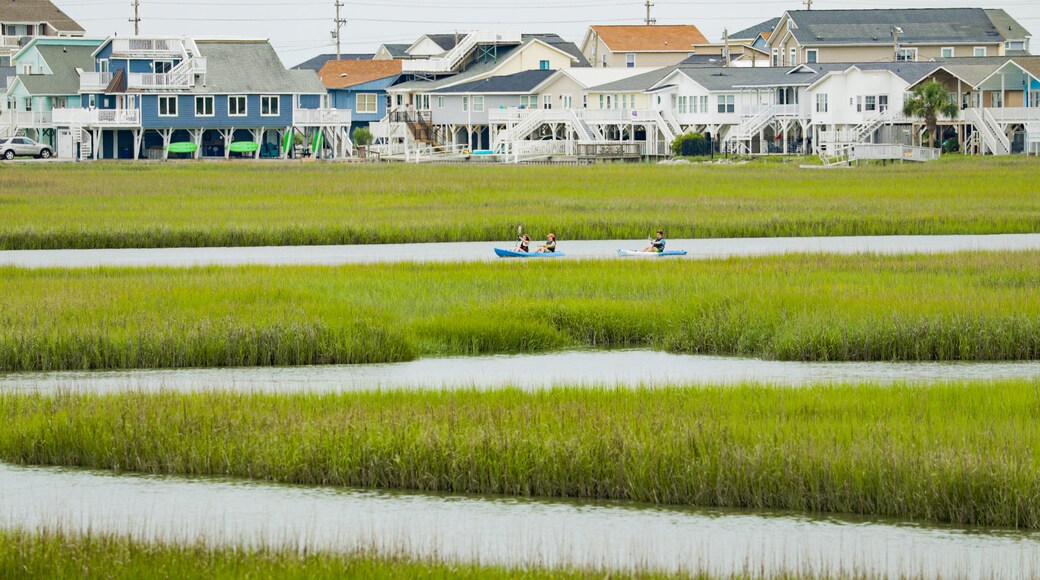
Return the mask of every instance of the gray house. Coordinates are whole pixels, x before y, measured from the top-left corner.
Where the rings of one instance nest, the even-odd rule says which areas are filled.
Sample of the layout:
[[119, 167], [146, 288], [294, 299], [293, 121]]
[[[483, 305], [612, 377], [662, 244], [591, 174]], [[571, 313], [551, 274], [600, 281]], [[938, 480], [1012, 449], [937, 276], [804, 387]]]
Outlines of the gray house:
[[551, 70], [528, 70], [514, 74], [494, 77], [430, 91], [432, 125], [446, 127], [455, 144], [469, 144], [470, 148], [476, 150], [490, 148], [489, 110], [523, 108], [539, 109], [538, 95], [535, 89], [557, 71]]

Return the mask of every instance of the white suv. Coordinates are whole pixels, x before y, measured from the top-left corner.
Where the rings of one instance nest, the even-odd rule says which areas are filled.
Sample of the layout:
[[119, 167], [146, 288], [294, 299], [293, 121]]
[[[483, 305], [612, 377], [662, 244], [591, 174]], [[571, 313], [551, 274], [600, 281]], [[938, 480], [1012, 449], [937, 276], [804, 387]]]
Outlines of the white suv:
[[6, 160], [11, 160], [18, 156], [29, 156], [37, 158], [47, 159], [51, 157], [53, 153], [49, 146], [37, 143], [30, 139], [25, 137], [14, 137], [12, 138], [0, 139], [0, 157]]

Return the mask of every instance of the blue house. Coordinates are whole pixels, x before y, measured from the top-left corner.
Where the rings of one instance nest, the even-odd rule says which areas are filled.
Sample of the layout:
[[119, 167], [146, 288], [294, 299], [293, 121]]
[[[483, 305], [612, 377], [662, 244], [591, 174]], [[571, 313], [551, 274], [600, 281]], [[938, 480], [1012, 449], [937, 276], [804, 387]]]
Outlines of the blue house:
[[267, 40], [195, 40], [188, 38], [113, 37], [106, 40], [93, 53], [95, 69], [80, 76], [81, 111], [70, 119], [73, 134], [79, 137], [82, 155], [105, 159], [168, 158], [172, 155], [215, 158], [242, 157], [284, 157], [291, 154], [292, 144], [301, 140], [322, 157], [337, 157], [349, 154], [352, 148], [349, 141], [350, 113], [328, 108], [325, 90], [314, 71], [286, 69]]
[[318, 74], [329, 95], [332, 107], [339, 110], [347, 110], [351, 112], [354, 127], [368, 127], [369, 123], [381, 121], [387, 114], [389, 99], [386, 89], [400, 81], [402, 74], [402, 64], [400, 60], [331, 60], [324, 65]]

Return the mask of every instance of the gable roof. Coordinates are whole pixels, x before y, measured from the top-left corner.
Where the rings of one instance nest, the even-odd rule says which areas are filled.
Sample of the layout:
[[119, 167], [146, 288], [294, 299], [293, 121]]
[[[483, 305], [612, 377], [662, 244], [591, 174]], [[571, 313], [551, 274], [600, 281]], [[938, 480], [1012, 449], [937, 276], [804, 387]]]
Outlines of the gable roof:
[[928, 80], [940, 71], [944, 71], [966, 83], [971, 88], [975, 88], [995, 71], [1002, 66], [1002, 64], [992, 63], [968, 64], [952, 63], [945, 63], [934, 67], [918, 78], [911, 81], [911, 86], [915, 86], [923, 81]]
[[561, 76], [567, 76], [583, 88], [587, 88], [620, 81], [624, 79], [641, 75], [660, 70], [655, 68], [646, 67], [640, 68], [610, 67], [601, 68], [585, 67], [574, 67], [567, 69], [560, 69], [535, 89], [539, 89]]
[[[313, 57], [291, 68], [298, 70], [312, 70], [316, 72], [320, 71], [323, 66], [328, 62], [336, 59], [336, 54], [324, 54]], [[340, 54], [340, 60], [372, 60], [375, 54]]]
[[564, 39], [556, 33], [533, 33], [531, 34], [522, 34], [521, 39], [525, 42], [532, 39], [537, 39], [557, 49], [567, 53], [575, 59], [574, 67], [589, 67], [591, 66], [579, 47], [573, 43]]
[[1003, 9], [984, 9], [987, 16], [1005, 40], [1023, 40], [1031, 36], [1030, 32], [1023, 27], [1018, 21], [1013, 18]]
[[692, 45], [702, 45], [710, 43], [695, 25], [613, 25], [607, 26], [597, 25], [590, 27], [588, 35], [596, 34], [605, 45], [613, 52], [690, 52]]
[[759, 34], [763, 34], [768, 39], [770, 33], [774, 30], [782, 17], [776, 17], [741, 31], [729, 35], [730, 40], [753, 40], [758, 38]]
[[6, 89], [8, 86], [8, 78], [16, 76], [16, 69], [13, 67], [0, 66], [0, 89]]
[[80, 87], [80, 78], [76, 69], [89, 70], [94, 70], [94, 59], [92, 54], [96, 46], [92, 45], [59, 45], [48, 44], [36, 46], [38, 51], [53, 73], [48, 75], [39, 74], [27, 75], [18, 75], [18, 79], [25, 88], [27, 92], [33, 95], [78, 95]]
[[1004, 38], [983, 9], [975, 8], [919, 9], [819, 10], [796, 10], [787, 12], [794, 23], [792, 33], [801, 45], [892, 45], [892, 27], [899, 27], [904, 31], [898, 36], [902, 45], [943, 44], [966, 44], [970, 43], [989, 44], [1003, 42]]
[[1018, 57], [1017, 56], [1011, 59], [1011, 60], [1033, 76], [1036, 79], [1040, 80], [1040, 56]]
[[449, 51], [457, 45], [457, 41], [466, 35], [446, 34], [428, 34], [424, 36], [433, 42], [445, 51]]
[[622, 92], [643, 91], [647, 90], [658, 83], [677, 69], [678, 67], [673, 66], [654, 70], [649, 72], [590, 88], [589, 92], [608, 92], [615, 91]]
[[59, 32], [70, 33], [83, 33], [84, 29], [75, 21], [61, 10], [50, 0], [0, 0], [0, 22], [24, 22], [28, 23], [45, 22], [49, 24]]
[[308, 70], [286, 70], [270, 43], [262, 40], [196, 40], [200, 55], [206, 57], [208, 68], [205, 85], [197, 84], [193, 92], [204, 94], [242, 93], [249, 94], [263, 93], [282, 94], [325, 94], [325, 89], [315, 72]]
[[[720, 54], [694, 54], [689, 56], [680, 63], [680, 66], [711, 66], [715, 67], [724, 65], [724, 57]], [[731, 61], [736, 59], [742, 55], [731, 53], [730, 58]]]
[[344, 60], [327, 62], [318, 74], [322, 82], [327, 89], [342, 89], [363, 84], [381, 79], [399, 76], [402, 70], [402, 60], [358, 60], [350, 61]]
[[386, 50], [388, 54], [390, 54], [392, 58], [399, 59], [410, 58], [408, 50], [411, 46], [410, 44], [384, 44], [379, 47]]
[[431, 94], [514, 94], [529, 93], [556, 72], [552, 70], [530, 70], [510, 75], [497, 76], [431, 91]]

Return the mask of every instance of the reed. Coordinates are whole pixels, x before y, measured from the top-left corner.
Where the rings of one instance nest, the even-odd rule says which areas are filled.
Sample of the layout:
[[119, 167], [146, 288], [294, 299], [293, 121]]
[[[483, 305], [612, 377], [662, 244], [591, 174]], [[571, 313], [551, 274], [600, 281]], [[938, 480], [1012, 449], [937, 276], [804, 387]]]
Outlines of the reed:
[[938, 256], [839, 256], [807, 255], [697, 262], [593, 261], [320, 267], [267, 267], [168, 269], [37, 270], [0, 269], [0, 370], [68, 370], [392, 362], [428, 355], [472, 355], [591, 348], [641, 347], [681, 352], [813, 361], [922, 360], [1035, 360], [1040, 351], [1040, 252], [974, 253]]
[[544, 391], [397, 391], [332, 394], [273, 395], [225, 392], [92, 394], [72, 391], [56, 395], [0, 394], [0, 459], [19, 464], [74, 466], [158, 474], [239, 476], [272, 482], [440, 492], [625, 500], [662, 504], [800, 510], [1027, 529], [1040, 529], [1040, 381], [979, 382], [956, 384], [875, 386], [867, 384], [785, 389], [765, 385], [634, 388], [559, 387]]
[[949, 158], [924, 166], [894, 165], [838, 172], [806, 172], [793, 163], [758, 162], [742, 165], [543, 167], [371, 165], [359, 166], [280, 164], [107, 164], [1, 167], [0, 177], [0, 249], [25, 249], [305, 245], [508, 240], [519, 223], [537, 232], [555, 231], [563, 239], [632, 239], [663, 226], [673, 238], [1022, 233], [1040, 231], [1040, 200], [1036, 185], [1037, 160], [1026, 158]]

